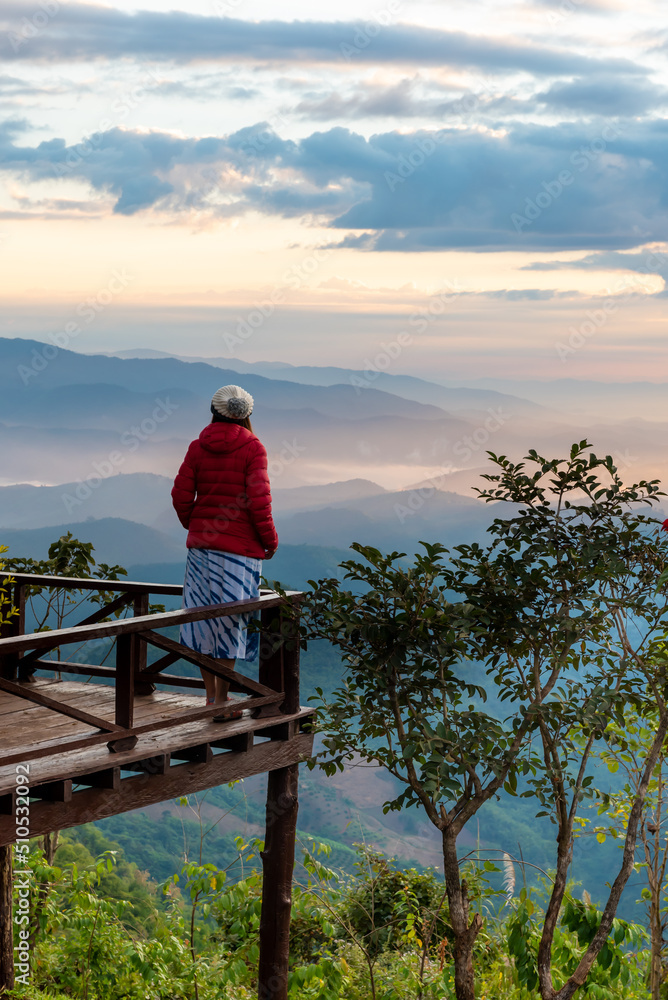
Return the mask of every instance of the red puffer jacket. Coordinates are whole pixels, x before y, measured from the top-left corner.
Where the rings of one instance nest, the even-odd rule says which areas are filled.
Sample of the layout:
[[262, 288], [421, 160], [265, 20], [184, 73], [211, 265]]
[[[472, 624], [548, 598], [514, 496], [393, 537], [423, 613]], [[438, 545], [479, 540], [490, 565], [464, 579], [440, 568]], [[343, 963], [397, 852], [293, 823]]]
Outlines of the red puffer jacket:
[[172, 493], [173, 505], [183, 526], [188, 529], [187, 547], [215, 549], [262, 559], [279, 545], [271, 511], [271, 499], [266, 450], [257, 437], [249, 430], [237, 424], [210, 423], [191, 444], [176, 477]]

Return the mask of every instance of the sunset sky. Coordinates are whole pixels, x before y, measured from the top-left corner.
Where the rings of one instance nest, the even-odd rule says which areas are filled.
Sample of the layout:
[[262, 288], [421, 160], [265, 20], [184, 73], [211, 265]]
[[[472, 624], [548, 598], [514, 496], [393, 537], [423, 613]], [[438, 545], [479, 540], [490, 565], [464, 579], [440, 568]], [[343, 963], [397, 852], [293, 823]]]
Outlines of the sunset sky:
[[496, 376], [523, 378], [667, 379], [664, 278], [668, 273], [668, 37], [663, 3], [646, 0], [475, 0], [310, 3], [237, 0], [87, 4], [54, 0], [1, 1], [0, 6], [0, 195], [1, 335], [50, 339], [82, 352], [148, 347], [183, 354], [362, 368], [379, 356], [391, 358], [391, 370], [453, 381]]

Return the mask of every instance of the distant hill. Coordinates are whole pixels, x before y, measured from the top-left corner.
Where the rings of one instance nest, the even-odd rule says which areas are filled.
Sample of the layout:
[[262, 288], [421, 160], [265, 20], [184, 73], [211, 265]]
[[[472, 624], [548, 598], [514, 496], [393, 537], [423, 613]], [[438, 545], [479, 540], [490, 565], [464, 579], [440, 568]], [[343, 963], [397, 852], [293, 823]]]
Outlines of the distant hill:
[[[387, 492], [382, 495], [344, 501], [337, 504], [281, 518], [280, 535], [282, 541], [289, 544], [306, 543], [345, 547], [356, 541], [388, 551], [399, 549], [412, 553], [418, 550], [420, 541], [439, 542], [451, 546], [462, 542], [483, 541], [489, 523], [500, 513], [498, 505], [485, 505], [479, 501], [456, 494], [433, 490]], [[505, 506], [504, 515], [511, 513], [510, 507]]]
[[[664, 446], [668, 425], [664, 388], [648, 383], [615, 386], [564, 379], [553, 383], [498, 382], [472, 386], [449, 386], [384, 372], [363, 390], [350, 382], [360, 374], [346, 369], [250, 365], [246, 374], [193, 360], [184, 361], [169, 357], [127, 358], [79, 354], [34, 341], [0, 338], [0, 483], [45, 485], [95, 479], [115, 455], [111, 473], [160, 475], [172, 480], [190, 442], [208, 421], [211, 393], [224, 381], [242, 381], [255, 397], [254, 426], [268, 450], [272, 486], [278, 497], [286, 489], [362, 479], [393, 489], [434, 484], [470, 495], [473, 471], [484, 467], [487, 449], [519, 460], [531, 447], [548, 456], [567, 453], [572, 442], [588, 436], [598, 453], [611, 453], [626, 480], [646, 477], [668, 479], [668, 457]], [[148, 514], [135, 515], [122, 501], [118, 510], [95, 508], [91, 501], [91, 516], [119, 514], [148, 522]], [[167, 503], [149, 523], [169, 533], [176, 530]], [[525, 385], [526, 393], [498, 395], [498, 388], [518, 389]], [[319, 498], [305, 507], [323, 506]], [[559, 405], [559, 413], [541, 407]], [[302, 501], [291, 499], [295, 511]]]
[[[0, 387], [3, 391], [3, 399], [13, 404], [34, 399], [36, 387], [43, 391], [67, 387], [67, 395], [72, 397], [75, 386], [112, 385], [144, 394], [167, 392], [172, 387], [194, 393], [207, 401], [206, 414], [211, 396], [221, 382], [232, 382], [238, 373], [202, 363], [185, 363], [172, 358], [126, 359], [101, 355], [85, 355], [60, 349], [52, 360], [43, 360], [44, 344], [36, 341], [0, 338]], [[244, 385], [259, 404], [273, 410], [314, 410], [326, 416], [349, 420], [381, 416], [400, 416], [409, 418], [436, 419], [445, 416], [440, 408], [400, 397], [374, 388], [359, 392], [350, 384], [314, 386], [251, 374], [244, 378]]]
[[[300, 586], [315, 573], [331, 576], [341, 557], [347, 557], [349, 547], [354, 540], [390, 551], [399, 548], [411, 553], [418, 550], [420, 540], [439, 541], [447, 545], [481, 539], [498, 509], [467, 497], [438, 490], [386, 492], [354, 496], [350, 484], [342, 483], [331, 493], [328, 505], [320, 502], [327, 487], [283, 492], [298, 496], [277, 504], [276, 519], [281, 546], [275, 560], [265, 565], [265, 575], [279, 579], [298, 578]], [[0, 488], [0, 506], [4, 511], [5, 523], [41, 517], [52, 522], [41, 527], [0, 527], [0, 544], [8, 544], [12, 555], [45, 559], [49, 543], [69, 530], [81, 540], [94, 542], [96, 560], [124, 564], [184, 564], [186, 535], [169, 508], [169, 482], [161, 478], [137, 475], [109, 478], [74, 511], [79, 520], [64, 520], [62, 496], [75, 496], [66, 491], [74, 485], [44, 488], [20, 486]], [[134, 517], [93, 517], [93, 510], [105, 513], [117, 499], [120, 512], [135, 507]], [[4, 497], [13, 498], [14, 505], [12, 518]], [[26, 497], [24, 512], [20, 512], [21, 498]], [[154, 526], [156, 522], [169, 529], [169, 533]], [[149, 523], [137, 523], [145, 517]]]
[[[468, 383], [480, 389], [520, 395], [548, 407], [557, 409], [564, 419], [581, 420], [583, 416], [600, 421], [619, 420], [642, 417], [648, 420], [668, 421], [668, 382], [641, 381], [613, 382], [580, 379], [558, 378], [550, 380], [530, 380], [499, 378], [485, 378]], [[658, 377], [666, 374], [657, 370]]]
[[64, 519], [74, 515], [79, 522], [89, 519], [120, 518], [152, 525], [159, 521], [166, 525], [168, 514], [170, 528], [182, 530], [171, 506], [170, 494], [172, 479], [148, 473], [135, 473], [130, 475], [118, 474], [91, 481], [92, 487], [76, 481], [55, 486], [36, 486], [24, 484], [0, 487], [0, 528], [37, 528], [63, 524]]
[[483, 488], [488, 484], [480, 477], [490, 472], [490, 467], [481, 465], [476, 468], [460, 470], [405, 485], [405, 491], [419, 491], [433, 488], [447, 492], [452, 492], [462, 495], [477, 497], [474, 488]]
[[0, 420], [9, 426], [27, 426], [39, 428], [59, 427], [77, 430], [82, 428], [124, 432], [150, 419], [154, 424], [149, 435], [161, 438], [181, 433], [187, 434], [194, 421], [201, 422], [203, 397], [192, 391], [172, 386], [158, 392], [141, 392], [105, 382], [67, 384], [46, 388], [38, 386], [39, 392], [28, 393], [24, 388], [6, 388], [0, 396]]
[[0, 543], [8, 546], [7, 557], [27, 557], [37, 559], [46, 559], [49, 545], [61, 535], [69, 531], [81, 541], [93, 543], [96, 562], [121, 565], [125, 567], [134, 563], [174, 563], [183, 558], [184, 547], [165, 534], [143, 525], [122, 518], [105, 518], [98, 520], [64, 523], [57, 526], [28, 529], [0, 529]]
[[371, 496], [377, 496], [387, 492], [377, 484], [365, 479], [355, 479], [346, 481], [313, 486], [296, 487], [291, 489], [278, 489], [273, 491], [274, 512], [284, 514], [291, 511], [315, 509], [328, 506], [333, 503], [344, 503], [348, 501], [356, 501]]
[[[97, 468], [115, 454], [115, 472], [149, 472], [173, 478], [189, 443], [209, 420], [210, 397], [222, 381], [238, 381], [238, 374], [198, 363], [186, 363], [169, 358], [124, 360], [115, 357], [82, 355], [50, 347], [36, 341], [0, 339], [0, 433], [3, 459], [0, 483], [52, 484], [95, 476]], [[288, 488], [318, 481], [373, 477], [373, 469], [392, 468], [394, 478], [415, 478], [423, 468], [451, 462], [453, 445], [475, 431], [477, 425], [437, 407], [372, 388], [359, 392], [350, 384], [315, 386], [250, 375], [242, 380], [256, 400], [253, 422], [269, 453], [274, 489]]]
[[[344, 559], [350, 558], [351, 552], [347, 550], [310, 545], [290, 545], [282, 543], [273, 559], [263, 563], [263, 574], [268, 581], [278, 580], [285, 588], [303, 590], [308, 589], [308, 580], [328, 577], [342, 577], [339, 565]], [[133, 564], [128, 567], [129, 578], [156, 583], [182, 583], [185, 569], [185, 546], [182, 560], [173, 563]]]
[[[62, 524], [64, 516], [75, 515], [78, 520], [118, 517], [142, 523], [174, 536], [179, 542], [186, 537], [171, 504], [172, 478], [148, 473], [136, 472], [96, 477], [85, 483], [76, 481], [53, 486], [37, 486], [26, 483], [0, 487], [0, 528], [36, 528]], [[380, 495], [386, 492], [379, 485], [367, 480], [358, 479], [330, 484], [273, 490], [274, 513], [278, 519], [287, 514]]]
[[465, 411], [483, 411], [490, 407], [504, 406], [515, 414], [542, 414], [546, 407], [533, 399], [490, 388], [473, 388], [441, 385], [421, 378], [377, 370], [359, 370], [328, 366], [297, 366], [274, 362], [245, 362], [239, 359], [221, 358], [189, 357], [148, 349], [136, 349], [110, 353], [106, 356], [128, 359], [166, 358], [171, 357], [187, 363], [203, 363], [246, 375], [256, 375], [309, 385], [328, 386], [339, 384], [351, 384], [365, 392], [365, 387], [378, 389], [404, 398], [435, 405], [452, 412]]

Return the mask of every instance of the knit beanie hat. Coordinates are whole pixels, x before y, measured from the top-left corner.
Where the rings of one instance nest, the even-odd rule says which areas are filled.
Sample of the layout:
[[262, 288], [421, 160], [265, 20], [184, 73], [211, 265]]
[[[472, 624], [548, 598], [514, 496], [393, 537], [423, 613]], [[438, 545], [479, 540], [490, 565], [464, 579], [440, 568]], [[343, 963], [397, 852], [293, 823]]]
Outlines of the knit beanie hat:
[[254, 400], [252, 396], [241, 387], [234, 385], [227, 385], [218, 389], [212, 398], [212, 406], [219, 415], [235, 420], [244, 419], [250, 416], [253, 410]]

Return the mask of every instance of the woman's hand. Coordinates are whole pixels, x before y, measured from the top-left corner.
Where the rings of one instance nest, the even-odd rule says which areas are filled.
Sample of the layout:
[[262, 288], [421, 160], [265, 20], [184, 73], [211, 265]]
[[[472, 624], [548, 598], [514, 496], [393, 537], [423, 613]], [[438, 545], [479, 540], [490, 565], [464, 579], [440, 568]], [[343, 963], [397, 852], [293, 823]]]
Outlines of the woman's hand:
[[272, 559], [275, 554], [276, 550], [277, 549], [272, 549], [274, 550], [266, 550], [264, 558], [265, 560], [269, 560]]

